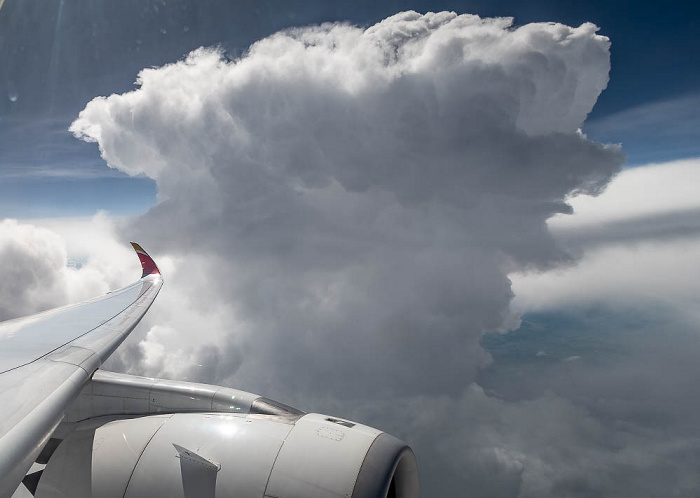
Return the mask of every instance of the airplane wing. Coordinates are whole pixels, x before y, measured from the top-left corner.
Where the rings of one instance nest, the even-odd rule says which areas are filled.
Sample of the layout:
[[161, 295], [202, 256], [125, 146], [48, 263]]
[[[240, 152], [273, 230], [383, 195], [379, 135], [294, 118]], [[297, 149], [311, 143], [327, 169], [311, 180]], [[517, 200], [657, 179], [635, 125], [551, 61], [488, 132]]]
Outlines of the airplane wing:
[[[0, 498], [10, 498], [20, 483], [36, 498], [101, 498], [117, 496], [127, 498], [212, 498], [224, 496], [258, 498], [420, 498], [416, 459], [409, 446], [385, 432], [340, 418], [303, 412], [265, 397], [226, 387], [132, 376], [97, 369], [135, 327], [156, 298], [163, 282], [156, 264], [140, 246], [132, 243], [142, 264], [142, 278], [132, 285], [92, 300], [0, 324]], [[45, 468], [25, 475], [35, 461]]]
[[137, 243], [132, 244], [141, 262], [143, 271], [141, 279], [131, 285], [92, 300], [5, 322], [0, 323], [0, 437], [0, 498], [11, 496], [63, 418], [66, 412], [93, 374], [133, 330], [154, 301], [163, 283], [157, 265]]

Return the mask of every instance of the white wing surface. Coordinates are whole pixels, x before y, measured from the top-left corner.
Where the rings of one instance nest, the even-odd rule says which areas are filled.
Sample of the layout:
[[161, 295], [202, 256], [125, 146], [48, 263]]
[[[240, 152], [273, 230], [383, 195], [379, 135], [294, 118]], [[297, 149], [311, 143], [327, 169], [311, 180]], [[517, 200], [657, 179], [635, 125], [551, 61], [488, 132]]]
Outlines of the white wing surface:
[[10, 497], [64, 416], [68, 408], [94, 373], [136, 326], [154, 301], [162, 285], [162, 279], [156, 264], [138, 244], [132, 243], [142, 264], [143, 273], [140, 280], [124, 288], [89, 301], [52, 310], [27, 317], [0, 323], [0, 498]]

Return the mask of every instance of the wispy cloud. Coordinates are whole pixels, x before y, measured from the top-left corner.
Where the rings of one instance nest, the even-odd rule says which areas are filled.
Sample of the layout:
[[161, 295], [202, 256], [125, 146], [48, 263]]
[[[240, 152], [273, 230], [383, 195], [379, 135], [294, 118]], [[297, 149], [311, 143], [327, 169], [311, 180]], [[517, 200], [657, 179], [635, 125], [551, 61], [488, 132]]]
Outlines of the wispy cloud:
[[26, 118], [2, 118], [0, 122], [0, 179], [22, 180], [61, 179], [81, 179], [124, 178], [128, 176], [123, 172], [108, 167], [99, 157], [92, 148], [74, 138], [68, 130], [68, 125], [64, 120], [56, 118], [31, 119]]
[[593, 138], [607, 142], [622, 143], [629, 155], [629, 165], [636, 165], [674, 158], [686, 158], [700, 155], [700, 115], [697, 111], [700, 106], [700, 94], [696, 93], [673, 99], [648, 103], [625, 110], [585, 124], [584, 131]]
[[125, 178], [129, 175], [110, 168], [89, 166], [83, 166], [77, 165], [70, 167], [63, 167], [59, 165], [53, 164], [52, 165], [12, 166], [6, 165], [0, 169], [0, 179], [7, 180], [42, 180], [59, 179], [68, 180], [72, 179], [79, 180], [101, 179], [112, 178]]

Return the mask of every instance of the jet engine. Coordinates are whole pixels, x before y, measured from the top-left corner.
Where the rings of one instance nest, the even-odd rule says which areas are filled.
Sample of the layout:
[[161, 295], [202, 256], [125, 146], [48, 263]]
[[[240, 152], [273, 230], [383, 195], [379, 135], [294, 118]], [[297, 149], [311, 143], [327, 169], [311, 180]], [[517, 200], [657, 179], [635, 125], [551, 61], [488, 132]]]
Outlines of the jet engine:
[[[306, 414], [259, 396], [245, 412], [180, 412], [124, 417], [106, 416], [92, 417], [76, 423], [52, 453], [36, 487], [35, 496], [39, 498], [73, 497], [172, 498], [258, 497], [263, 498], [419, 498], [419, 488], [416, 462], [412, 451], [405, 443], [383, 432], [358, 423], [318, 414]], [[149, 397], [156, 399], [153, 388]]]

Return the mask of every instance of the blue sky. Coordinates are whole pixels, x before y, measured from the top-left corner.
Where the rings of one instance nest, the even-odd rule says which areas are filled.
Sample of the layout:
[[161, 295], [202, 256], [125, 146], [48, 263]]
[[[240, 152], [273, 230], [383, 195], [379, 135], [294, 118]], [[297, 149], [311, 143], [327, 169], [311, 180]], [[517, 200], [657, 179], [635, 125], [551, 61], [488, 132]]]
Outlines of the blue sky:
[[[123, 241], [138, 240], [157, 258], [167, 284], [145, 321], [106, 367], [135, 374], [194, 380], [247, 389], [307, 410], [334, 413], [385, 429], [410, 442], [418, 456], [425, 496], [457, 496], [465, 488], [475, 496], [696, 496], [699, 490], [700, 432], [696, 425], [700, 307], [700, 195], [700, 88], [698, 8], [685, 2], [445, 2], [63, 1], [5, 0], [0, 9], [0, 262], [0, 283], [20, 265], [46, 268], [20, 289], [0, 285], [0, 319], [84, 299], [129, 282], [138, 266]], [[490, 17], [514, 16], [514, 27]]]

